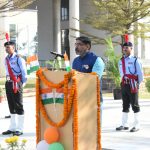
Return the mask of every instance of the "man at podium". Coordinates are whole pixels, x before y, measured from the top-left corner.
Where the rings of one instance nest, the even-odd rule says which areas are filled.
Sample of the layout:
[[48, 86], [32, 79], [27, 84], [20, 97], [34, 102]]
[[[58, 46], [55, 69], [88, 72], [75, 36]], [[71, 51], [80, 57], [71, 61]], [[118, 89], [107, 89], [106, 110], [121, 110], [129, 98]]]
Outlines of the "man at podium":
[[[101, 79], [104, 69], [105, 66], [103, 60], [102, 61], [101, 57], [96, 56], [90, 49], [91, 49], [91, 41], [88, 37], [82, 36], [76, 38], [75, 49], [76, 54], [80, 56], [77, 56], [74, 60], [72, 65], [72, 69], [74, 69], [80, 72], [88, 73], [95, 72], [98, 74], [100, 81], [102, 80]], [[103, 102], [102, 91], [101, 89], [103, 88], [100, 88], [100, 94], [101, 100], [100, 98], [101, 104], [101, 113], [102, 111], [102, 104]], [[101, 119], [102, 121], [102, 117], [101, 116]], [[103, 82], [99, 82], [101, 83]], [[99, 84], [101, 85], [103, 84]], [[102, 116], [102, 114], [100, 115]]]

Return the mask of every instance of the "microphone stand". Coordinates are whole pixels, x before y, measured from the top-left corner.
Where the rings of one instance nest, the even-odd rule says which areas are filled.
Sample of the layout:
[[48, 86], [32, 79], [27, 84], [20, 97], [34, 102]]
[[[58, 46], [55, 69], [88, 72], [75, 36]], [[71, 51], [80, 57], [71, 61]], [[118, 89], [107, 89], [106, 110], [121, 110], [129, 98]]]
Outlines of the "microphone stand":
[[58, 55], [57, 54], [54, 58], [52, 69], [52, 72], [56, 67], [56, 63], [58, 62], [59, 63], [57, 59], [57, 57], [61, 57]]
[[[55, 70], [59, 69], [57, 70], [63, 70], [63, 68], [61, 68], [62, 64], [61, 66], [62, 62], [61, 64], [60, 60], [57, 59], [57, 57], [63, 58], [64, 60], [64, 56], [61, 54], [51, 51], [49, 52], [54, 55], [55, 55], [54, 60], [53, 58], [52, 71], [55, 69]], [[57, 65], [59, 66], [56, 66]], [[64, 68], [64, 70], [65, 70], [65, 69]]]

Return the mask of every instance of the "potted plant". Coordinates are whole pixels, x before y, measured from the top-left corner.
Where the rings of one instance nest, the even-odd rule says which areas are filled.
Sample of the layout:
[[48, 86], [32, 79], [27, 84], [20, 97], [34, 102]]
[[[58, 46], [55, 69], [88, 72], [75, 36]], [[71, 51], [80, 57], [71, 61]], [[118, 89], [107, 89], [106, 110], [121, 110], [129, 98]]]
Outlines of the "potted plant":
[[145, 85], [147, 89], [148, 92], [150, 92], [150, 78], [149, 78], [145, 80], [147, 81], [146, 82]]
[[0, 87], [0, 103], [1, 103], [4, 97], [3, 93], [3, 89], [4, 88]]
[[114, 49], [111, 38], [107, 38], [109, 39], [106, 39], [107, 51], [106, 49], [105, 56], [107, 57], [106, 70], [107, 75], [114, 81], [114, 87], [113, 91], [114, 99], [121, 99], [121, 95], [120, 80], [120, 75], [118, 65], [118, 61], [120, 60], [121, 56], [122, 55], [116, 55]]

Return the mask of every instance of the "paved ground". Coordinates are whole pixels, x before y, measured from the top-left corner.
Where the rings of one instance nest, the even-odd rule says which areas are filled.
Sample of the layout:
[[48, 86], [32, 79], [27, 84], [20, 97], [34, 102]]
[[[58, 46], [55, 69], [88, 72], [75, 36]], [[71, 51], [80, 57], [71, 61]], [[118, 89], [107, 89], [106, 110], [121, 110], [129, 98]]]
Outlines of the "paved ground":
[[[24, 100], [25, 117], [24, 133], [23, 136], [20, 136], [20, 140], [25, 139], [28, 141], [26, 145], [26, 150], [35, 150], [36, 145], [35, 142], [35, 133], [36, 129], [35, 124], [35, 96], [33, 97], [25, 97]], [[4, 143], [5, 138], [7, 138], [10, 136], [5, 136], [1, 134], [2, 132], [7, 130], [9, 126], [9, 120], [11, 119], [5, 119], [4, 117], [5, 115], [9, 115], [9, 113], [7, 103], [5, 100], [4, 102], [0, 103], [0, 143], [4, 145], [5, 145], [5, 141]]]
[[[113, 100], [113, 98], [110, 98], [104, 97], [103, 121], [102, 130], [102, 145], [103, 149], [116, 150], [135, 150], [133, 149], [140, 150], [149, 150], [150, 148], [150, 116], [149, 118], [150, 110], [150, 100], [140, 100], [141, 108], [141, 129], [139, 132], [133, 133], [128, 132], [130, 131], [116, 132], [115, 130], [116, 126], [120, 124], [119, 123], [121, 119], [121, 100]], [[35, 93], [33, 92], [29, 92], [27, 95], [26, 93], [24, 98], [25, 114], [26, 112], [25, 119], [25, 124], [24, 135], [19, 137], [21, 138], [19, 139], [26, 139], [28, 140], [26, 149], [29, 150], [36, 150], [35, 137]], [[6, 100], [5, 102], [0, 103], [0, 133], [3, 131], [7, 130], [9, 123], [9, 119], [4, 119], [4, 116], [9, 114], [9, 113]], [[4, 139], [9, 136], [4, 136], [0, 134], [0, 143], [4, 145]], [[133, 113], [131, 111], [129, 119], [130, 125], [132, 124]]]
[[[150, 100], [140, 100], [141, 110], [140, 116], [141, 124], [141, 130], [137, 132], [133, 133], [132, 133], [128, 131], [119, 132], [118, 130], [116, 133], [115, 129], [118, 124], [119, 126], [119, 124], [121, 120], [121, 104], [122, 106], [121, 100], [115, 100], [108, 98], [105, 97], [104, 100], [103, 120], [102, 131], [102, 146], [105, 148], [116, 150], [135, 150], [133, 149], [140, 150], [149, 150], [150, 148], [150, 116], [149, 118], [150, 110]], [[129, 114], [129, 119], [130, 127], [132, 127], [133, 113], [131, 110]]]

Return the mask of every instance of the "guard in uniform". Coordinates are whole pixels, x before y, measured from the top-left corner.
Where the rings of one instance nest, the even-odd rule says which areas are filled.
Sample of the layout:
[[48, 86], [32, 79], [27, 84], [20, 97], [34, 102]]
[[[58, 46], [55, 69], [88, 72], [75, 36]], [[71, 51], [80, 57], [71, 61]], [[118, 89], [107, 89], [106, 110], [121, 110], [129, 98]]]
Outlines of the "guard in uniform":
[[9, 129], [1, 134], [5, 135], [12, 134], [18, 136], [23, 134], [24, 117], [23, 98], [23, 88], [25, 85], [27, 81], [27, 72], [25, 60], [21, 57], [16, 54], [15, 49], [15, 43], [11, 41], [9, 41], [4, 44], [4, 45], [8, 54], [6, 57], [5, 61], [6, 71], [6, 82], [5, 84], [6, 92], [10, 114], [11, 115]]
[[135, 132], [139, 130], [139, 116], [140, 108], [138, 100], [138, 92], [140, 83], [143, 81], [143, 73], [142, 66], [140, 60], [136, 57], [132, 55], [131, 56], [132, 48], [133, 46], [131, 42], [125, 42], [123, 45], [123, 56], [119, 62], [118, 64], [119, 66], [120, 75], [122, 80], [121, 83], [122, 97], [123, 103], [122, 118], [122, 122], [121, 126], [117, 127], [116, 130], [118, 131], [123, 130], [127, 130], [129, 129], [128, 122], [128, 115], [130, 106], [130, 104], [134, 113], [134, 117], [133, 126], [130, 130], [130, 132]]

